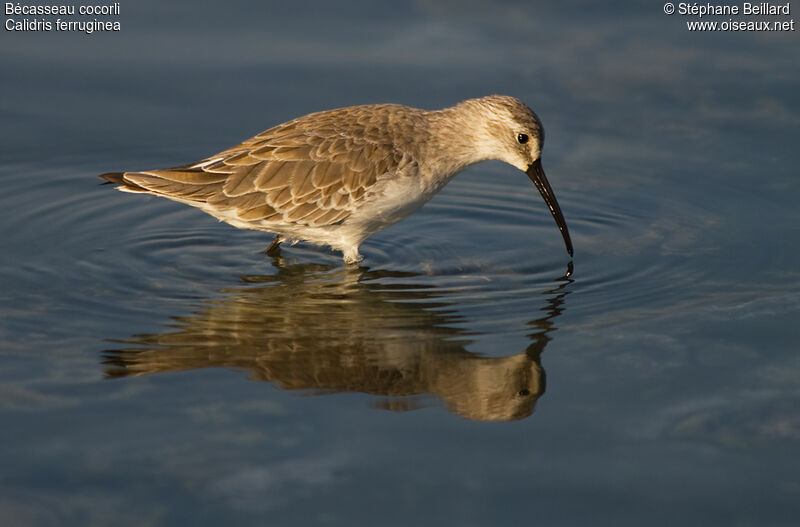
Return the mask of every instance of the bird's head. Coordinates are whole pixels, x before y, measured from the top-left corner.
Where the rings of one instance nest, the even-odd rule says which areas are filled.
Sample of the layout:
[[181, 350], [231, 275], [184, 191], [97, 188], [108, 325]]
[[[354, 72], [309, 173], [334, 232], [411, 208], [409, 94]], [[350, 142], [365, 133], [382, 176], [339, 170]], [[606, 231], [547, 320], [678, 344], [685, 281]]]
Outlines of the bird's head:
[[512, 165], [526, 173], [538, 189], [551, 212], [562, 234], [568, 252], [572, 257], [573, 249], [567, 226], [559, 205], [542, 168], [541, 157], [544, 141], [544, 129], [537, 115], [526, 105], [518, 99], [508, 96], [493, 95], [477, 99], [471, 99], [459, 104], [476, 118], [472, 121], [478, 123], [474, 129], [476, 145], [480, 145], [478, 155], [484, 159], [497, 159]]

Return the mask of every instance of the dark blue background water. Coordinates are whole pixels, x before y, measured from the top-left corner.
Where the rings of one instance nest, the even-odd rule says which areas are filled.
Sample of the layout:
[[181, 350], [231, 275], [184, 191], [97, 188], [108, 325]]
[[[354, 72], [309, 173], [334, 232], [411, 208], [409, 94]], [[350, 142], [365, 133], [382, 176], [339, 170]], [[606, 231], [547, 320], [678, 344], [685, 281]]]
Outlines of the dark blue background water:
[[[344, 524], [577, 525], [796, 525], [800, 516], [800, 265], [800, 188], [797, 184], [800, 75], [798, 33], [691, 33], [685, 17], [664, 15], [661, 5], [576, 3], [570, 4], [420, 2], [389, 7], [364, 3], [122, 2], [119, 33], [11, 33], [0, 35], [0, 424], [0, 522], [4, 525]], [[338, 254], [303, 244], [283, 250], [280, 261], [260, 255], [270, 237], [231, 228], [183, 205], [99, 187], [96, 174], [112, 170], [157, 168], [196, 161], [282, 121], [316, 110], [372, 102], [396, 102], [433, 109], [492, 92], [515, 95], [537, 110], [548, 132], [544, 163], [572, 233], [576, 251], [572, 281], [561, 280], [568, 262], [557, 230], [528, 179], [510, 166], [491, 162], [468, 169], [416, 215], [368, 240], [361, 269], [346, 269]]]

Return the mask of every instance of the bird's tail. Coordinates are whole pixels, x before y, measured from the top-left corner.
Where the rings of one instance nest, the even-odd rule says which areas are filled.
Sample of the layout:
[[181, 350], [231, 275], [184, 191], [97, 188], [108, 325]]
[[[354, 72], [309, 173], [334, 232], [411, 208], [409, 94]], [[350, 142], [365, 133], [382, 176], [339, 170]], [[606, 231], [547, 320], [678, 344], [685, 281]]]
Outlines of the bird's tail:
[[110, 172], [99, 175], [99, 177], [106, 180], [104, 184], [116, 184], [118, 189], [125, 192], [138, 193], [151, 193], [151, 191], [125, 178], [126, 172]]

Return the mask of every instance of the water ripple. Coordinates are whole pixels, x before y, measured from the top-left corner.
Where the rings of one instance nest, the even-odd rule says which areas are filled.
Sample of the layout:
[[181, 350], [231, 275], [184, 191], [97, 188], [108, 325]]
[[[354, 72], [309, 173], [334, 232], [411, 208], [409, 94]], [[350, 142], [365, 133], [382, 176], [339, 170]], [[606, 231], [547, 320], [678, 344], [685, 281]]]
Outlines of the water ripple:
[[[156, 198], [114, 192], [112, 186], [96, 184], [96, 160], [71, 160], [70, 168], [59, 172], [3, 166], [7, 191], [16, 197], [8, 210], [10, 236], [5, 241], [17, 251], [43, 256], [26, 258], [27, 267], [2, 266], [6, 279], [25, 283], [30, 291], [39, 290], [38, 284], [75, 284], [60, 293], [62, 304], [76, 306], [99, 315], [121, 309], [143, 314], [156, 298], [168, 303], [207, 297], [210, 291], [221, 290], [247, 275], [269, 276], [295, 264], [317, 264], [334, 270], [342, 267], [340, 254], [304, 243], [284, 248], [278, 261], [259, 253], [272, 238], [266, 233], [237, 230], [185, 206]], [[369, 239], [362, 247], [366, 269], [411, 275], [416, 287], [436, 287], [465, 313], [475, 313], [484, 327], [507, 319], [518, 325], [524, 323], [524, 316], [509, 316], [519, 305], [539, 296], [567, 272], [568, 259], [560, 235], [534, 187], [510, 168], [491, 165], [465, 172], [417, 214]], [[684, 285], [701, 279], [671, 248], [697, 227], [688, 218], [702, 217], [702, 212], [688, 204], [659, 200], [661, 208], [673, 208], [671, 224], [646, 200], [635, 200], [587, 189], [557, 189], [576, 246], [573, 308], [585, 313], [617, 309], [671, 297], [674, 283]], [[339, 280], [337, 274], [323, 273], [324, 280]]]

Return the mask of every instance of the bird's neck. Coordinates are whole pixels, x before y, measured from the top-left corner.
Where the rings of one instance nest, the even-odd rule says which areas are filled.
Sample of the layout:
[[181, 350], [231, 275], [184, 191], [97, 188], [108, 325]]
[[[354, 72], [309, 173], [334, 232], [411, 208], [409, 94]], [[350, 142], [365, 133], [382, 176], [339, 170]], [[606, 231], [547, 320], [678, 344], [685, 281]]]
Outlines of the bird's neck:
[[426, 116], [430, 133], [427, 141], [422, 144], [421, 158], [424, 166], [431, 174], [438, 174], [449, 179], [459, 172], [472, 165], [486, 160], [496, 158], [492, 140], [485, 121], [473, 112], [467, 111], [460, 105], [445, 109], [428, 112]]

